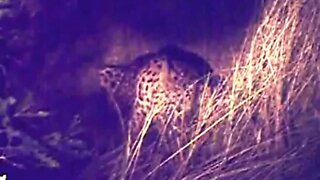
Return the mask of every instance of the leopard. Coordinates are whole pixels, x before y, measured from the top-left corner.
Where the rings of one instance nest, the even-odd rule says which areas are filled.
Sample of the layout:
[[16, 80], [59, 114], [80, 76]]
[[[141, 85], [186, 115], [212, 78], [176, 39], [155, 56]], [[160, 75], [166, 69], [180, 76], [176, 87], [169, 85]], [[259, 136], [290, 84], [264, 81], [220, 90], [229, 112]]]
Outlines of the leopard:
[[100, 85], [107, 93], [119, 110], [128, 124], [127, 128], [131, 130], [133, 137], [138, 137], [142, 130], [146, 127], [151, 127], [159, 133], [164, 131], [169, 128], [178, 132], [182, 129], [187, 129], [196, 119], [196, 112], [202, 92], [206, 86], [209, 92], [219, 83], [219, 78], [214, 72], [208, 62], [198, 55], [173, 45], [168, 45], [155, 52], [150, 53], [140, 56], [126, 64], [114, 65], [106, 65], [99, 71], [100, 77]]

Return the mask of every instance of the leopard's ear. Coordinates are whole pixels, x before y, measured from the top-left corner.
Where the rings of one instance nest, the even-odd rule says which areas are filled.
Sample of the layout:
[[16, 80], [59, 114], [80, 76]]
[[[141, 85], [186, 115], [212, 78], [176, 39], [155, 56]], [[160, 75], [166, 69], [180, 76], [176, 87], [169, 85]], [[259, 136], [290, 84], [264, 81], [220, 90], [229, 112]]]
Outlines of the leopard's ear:
[[120, 66], [110, 65], [108, 66], [107, 66], [103, 69], [99, 71], [100, 81], [100, 85], [108, 91], [114, 92], [118, 84], [120, 83], [121, 79], [123, 76], [122, 68]]

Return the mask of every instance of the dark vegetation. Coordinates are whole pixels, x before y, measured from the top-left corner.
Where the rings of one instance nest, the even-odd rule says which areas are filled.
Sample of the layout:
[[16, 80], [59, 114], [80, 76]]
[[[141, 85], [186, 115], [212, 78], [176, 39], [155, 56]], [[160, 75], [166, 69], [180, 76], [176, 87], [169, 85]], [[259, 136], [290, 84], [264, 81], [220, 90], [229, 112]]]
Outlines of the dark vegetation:
[[[104, 172], [110, 177], [115, 164], [120, 162], [111, 157], [119, 157], [118, 150], [123, 142], [120, 123], [112, 105], [106, 101], [107, 94], [99, 87], [97, 72], [109, 58], [114, 56], [121, 62], [130, 60], [145, 53], [145, 46], [151, 51], [166, 44], [180, 44], [193, 47], [208, 41], [214, 44], [215, 51], [222, 51], [229, 48], [237, 49], [246, 36], [246, 28], [258, 21], [263, 5], [260, 0], [251, 0], [244, 3], [237, 0], [211, 0], [186, 2], [182, 1], [136, 1], [122, 0], [118, 1], [100, 0], [5, 0], [0, 2], [0, 158], [0, 175], [4, 173], [8, 174], [8, 179], [98, 179]], [[281, 170], [292, 169], [303, 166], [300, 162], [304, 162], [307, 175], [314, 174], [319, 166], [317, 136], [312, 134], [309, 139], [303, 141], [307, 145], [310, 141], [315, 146], [292, 146], [299, 150], [288, 152], [284, 159], [306, 149], [310, 150], [308, 161], [300, 161], [300, 156], [292, 161], [283, 161], [288, 164], [294, 162], [297, 166], [283, 165]], [[308, 111], [300, 107], [286, 112], [292, 112], [290, 117], [301, 117], [309, 120], [289, 126], [302, 127], [309, 123], [308, 127], [318, 127], [318, 120]], [[224, 177], [241, 163], [231, 166], [235, 160], [230, 159], [220, 170], [213, 171], [217, 177]], [[278, 167], [273, 165], [270, 169], [255, 174], [233, 173], [237, 176], [259, 178], [265, 175], [269, 175]], [[205, 171], [200, 168], [194, 168], [186, 178], [193, 178]], [[304, 56], [298, 49], [307, 49], [306, 46], [295, 46], [298, 59]], [[312, 112], [315, 107], [319, 108], [319, 100], [313, 97]], [[293, 177], [283, 173], [283, 179]], [[143, 47], [140, 43], [145, 41], [150, 42]], [[314, 58], [311, 53], [306, 53], [309, 59]], [[101, 166], [105, 161], [112, 165]], [[300, 104], [310, 104], [309, 99]], [[199, 167], [211, 167], [199, 163]], [[317, 88], [318, 84], [314, 83], [312, 88]], [[300, 73], [305, 66], [301, 65]], [[291, 136], [289, 144], [294, 140]], [[241, 77], [247, 77], [245, 72]], [[319, 82], [314, 77], [313, 82]], [[274, 36], [279, 34], [268, 33]], [[310, 131], [307, 127], [304, 131]]]

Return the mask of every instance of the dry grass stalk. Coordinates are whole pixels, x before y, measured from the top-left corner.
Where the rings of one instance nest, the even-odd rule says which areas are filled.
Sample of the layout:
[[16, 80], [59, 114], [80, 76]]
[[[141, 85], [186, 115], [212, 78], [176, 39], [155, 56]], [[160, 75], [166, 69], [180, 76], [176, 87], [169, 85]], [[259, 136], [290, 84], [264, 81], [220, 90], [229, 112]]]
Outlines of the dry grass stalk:
[[[310, 130], [307, 126], [311, 117], [319, 117], [319, 111], [313, 101], [320, 98], [319, 88], [320, 78], [319, 47], [320, 40], [318, 31], [320, 31], [320, 7], [312, 5], [318, 0], [275, 0], [267, 4], [263, 17], [259, 24], [252, 28], [252, 32], [244, 43], [242, 51], [234, 56], [233, 68], [224, 71], [224, 81], [211, 93], [207, 86], [200, 97], [196, 123], [189, 126], [189, 122], [178, 122], [174, 114], [170, 115], [160, 131], [162, 136], [158, 141], [153, 143], [147, 148], [143, 148], [143, 142], [149, 130], [154, 116], [164, 109], [160, 109], [150, 112], [136, 141], [128, 140], [127, 145], [126, 162], [125, 170], [119, 172], [121, 178], [154, 178], [159, 177], [167, 179], [201, 179], [205, 177], [218, 178], [228, 177], [240, 174], [244, 177], [257, 178], [266, 174], [271, 177], [277, 175], [281, 170], [292, 171], [293, 166], [289, 168], [283, 166], [284, 162], [289, 162], [295, 159], [301, 158], [304, 147], [301, 143]], [[179, 134], [175, 133], [174, 128], [178, 129]], [[317, 142], [317, 138], [309, 138]], [[292, 136], [298, 134], [299, 138]], [[173, 167], [175, 171], [170, 171]]]

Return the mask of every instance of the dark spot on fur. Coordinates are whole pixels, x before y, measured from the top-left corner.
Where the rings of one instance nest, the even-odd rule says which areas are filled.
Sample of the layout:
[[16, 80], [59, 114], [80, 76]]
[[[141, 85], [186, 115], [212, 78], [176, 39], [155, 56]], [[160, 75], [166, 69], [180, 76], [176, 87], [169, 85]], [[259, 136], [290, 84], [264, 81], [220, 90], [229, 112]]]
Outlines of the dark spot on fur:
[[182, 107], [180, 105], [176, 107], [176, 110], [178, 113], [182, 111]]
[[116, 86], [116, 82], [115, 81], [111, 81], [110, 83], [110, 87], [113, 88]]
[[110, 71], [106, 71], [105, 74], [109, 77], [113, 77], [113, 73]]
[[156, 82], [160, 80], [159, 79], [161, 78], [157, 77], [153, 80]]
[[144, 99], [142, 94], [140, 92], [139, 97], [139, 99], [143, 101], [143, 99]]
[[153, 72], [149, 70], [147, 73], [147, 75], [149, 75]]
[[156, 72], [152, 73], [153, 78], [155, 76], [157, 76], [157, 72]]

